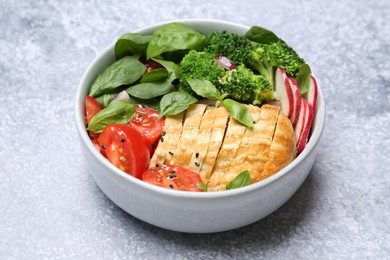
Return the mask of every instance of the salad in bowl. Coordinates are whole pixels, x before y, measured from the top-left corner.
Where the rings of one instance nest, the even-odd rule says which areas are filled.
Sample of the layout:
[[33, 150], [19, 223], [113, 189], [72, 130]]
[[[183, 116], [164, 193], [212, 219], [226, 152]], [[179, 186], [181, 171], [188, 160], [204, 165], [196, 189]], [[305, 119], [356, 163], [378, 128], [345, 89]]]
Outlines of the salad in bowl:
[[[273, 32], [260, 26], [249, 27], [213, 20], [183, 20], [160, 24], [122, 35], [90, 66], [80, 84], [76, 105], [76, 116], [84, 150], [92, 165], [92, 174], [102, 190], [120, 206], [133, 215], [139, 215], [132, 197], [127, 202], [122, 193], [141, 195], [145, 193], [162, 195], [153, 202], [174, 200], [189, 199], [213, 198], [211, 204], [237, 193], [239, 198], [265, 189], [305, 161], [307, 157], [311, 158], [303, 167], [304, 174], [296, 175], [295, 185], [281, 192], [286, 195], [273, 205], [259, 210], [248, 210], [250, 217], [238, 222], [247, 224], [280, 206], [297, 189], [309, 172], [315, 157], [315, 151], [324, 123], [324, 110], [323, 97], [309, 66], [297, 52]], [[230, 227], [241, 226], [228, 221], [222, 225], [202, 228], [199, 232], [220, 231]], [[144, 217], [146, 212], [141, 210], [140, 218], [154, 224], [162, 222], [151, 215]], [[192, 228], [173, 228], [168, 225], [156, 224], [173, 230], [195, 232]], [[169, 199], [160, 197], [168, 194]], [[187, 213], [195, 210], [189, 207]], [[284, 187], [288, 184], [279, 182]], [[118, 192], [119, 186], [123, 193]]]

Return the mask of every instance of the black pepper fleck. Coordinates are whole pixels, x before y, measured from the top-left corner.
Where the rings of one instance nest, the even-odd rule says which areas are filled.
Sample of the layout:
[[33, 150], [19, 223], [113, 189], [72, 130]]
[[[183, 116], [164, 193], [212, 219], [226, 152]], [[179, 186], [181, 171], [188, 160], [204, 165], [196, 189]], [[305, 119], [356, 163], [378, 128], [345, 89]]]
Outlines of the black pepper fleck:
[[162, 136], [165, 136], [166, 134], [166, 132], [164, 130], [162, 133]]
[[125, 139], [121, 139], [120, 142], [123, 143], [125, 142]]
[[161, 165], [157, 164], [154, 166], [158, 167]]
[[161, 143], [162, 142], [164, 142], [164, 139], [162, 135], [160, 138]]
[[195, 155], [197, 159], [199, 157], [199, 153], [197, 153]]
[[172, 184], [171, 185], [170, 183], [169, 188], [173, 189], [174, 188]]
[[138, 118], [142, 118], [142, 114], [140, 114], [136, 117]]
[[169, 152], [170, 155], [174, 155], [174, 153], [170, 151]]
[[106, 149], [106, 146], [104, 145], [100, 146], [103, 148], [101, 149]]
[[198, 168], [200, 165], [200, 163], [199, 162], [195, 162], [195, 164]]

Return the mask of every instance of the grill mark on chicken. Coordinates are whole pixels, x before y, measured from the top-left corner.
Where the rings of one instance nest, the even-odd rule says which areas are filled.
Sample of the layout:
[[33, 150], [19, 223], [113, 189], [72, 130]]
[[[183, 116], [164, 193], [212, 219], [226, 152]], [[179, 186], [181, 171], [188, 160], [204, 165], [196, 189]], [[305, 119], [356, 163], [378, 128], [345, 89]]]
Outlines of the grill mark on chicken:
[[258, 180], [262, 180], [274, 174], [279, 171], [286, 166], [295, 158], [296, 152], [296, 141], [294, 131], [290, 121], [283, 113], [280, 113], [278, 117], [277, 123], [274, 134], [273, 140], [271, 145], [268, 159], [264, 167], [264, 171], [260, 175]]
[[215, 119], [212, 127], [212, 131], [209, 144], [207, 150], [201, 169], [199, 173], [201, 177], [203, 182], [206, 184], [208, 181], [212, 172], [224, 139], [230, 119], [229, 114], [224, 107], [219, 107], [212, 112], [215, 113]]
[[185, 116], [185, 112], [182, 112], [177, 115], [166, 117], [164, 127], [165, 136], [164, 134], [163, 139], [161, 139], [165, 141], [160, 141], [150, 162], [150, 167], [153, 167], [157, 165], [161, 165], [165, 162], [171, 160], [174, 150], [175, 151], [177, 143], [180, 137], [182, 132], [183, 122]]
[[238, 176], [237, 175], [243, 171], [248, 170], [248, 165], [245, 163], [248, 155], [260, 152], [253, 146], [254, 136], [256, 132], [255, 126], [259, 123], [261, 110], [259, 107], [251, 105], [247, 105], [248, 109], [251, 114], [252, 118], [254, 122], [254, 127], [252, 128], [247, 127], [244, 134], [239, 148], [236, 156], [231, 163], [229, 170], [226, 174], [225, 180], [228, 183]]
[[176, 148], [171, 160], [170, 161], [166, 160], [169, 164], [181, 166], [188, 167], [193, 152], [192, 149], [193, 148], [197, 138], [200, 125], [203, 115], [208, 105], [202, 104], [196, 104], [191, 106], [187, 111], [185, 118], [181, 135], [179, 140], [178, 140]]
[[255, 132], [253, 136], [251, 149], [249, 150], [245, 161], [243, 164], [243, 168], [247, 169], [250, 173], [251, 177], [250, 179], [251, 183], [257, 182], [258, 178], [260, 174], [263, 170], [264, 166], [268, 159], [269, 154], [269, 150], [271, 145], [277, 119], [280, 112], [280, 107], [267, 105], [262, 105], [260, 112], [260, 117], [257, 124], [255, 124], [254, 131]]
[[[216, 115], [215, 107], [209, 106], [206, 111], [202, 118], [199, 129], [198, 134], [189, 165], [190, 169], [195, 172], [200, 173], [205, 157], [208, 151], [211, 136]], [[206, 177], [201, 175], [202, 181], [204, 182]]]
[[228, 175], [230, 165], [233, 160], [236, 156], [237, 152], [239, 148], [244, 134], [247, 127], [243, 125], [235, 119], [231, 118], [228, 125], [223, 142], [217, 157], [212, 174], [207, 184], [208, 191], [213, 191], [222, 190], [226, 189], [226, 184], [228, 183], [229, 173]]

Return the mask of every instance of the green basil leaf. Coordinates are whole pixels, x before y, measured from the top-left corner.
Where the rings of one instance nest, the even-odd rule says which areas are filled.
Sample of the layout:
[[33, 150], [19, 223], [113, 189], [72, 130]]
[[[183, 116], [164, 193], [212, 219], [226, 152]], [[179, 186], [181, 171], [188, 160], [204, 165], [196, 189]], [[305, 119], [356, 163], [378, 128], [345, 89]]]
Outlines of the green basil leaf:
[[268, 44], [279, 41], [280, 39], [271, 31], [262, 27], [256, 26], [254, 26], [250, 28], [245, 35], [246, 37], [247, 38], [252, 41], [263, 44]]
[[95, 98], [101, 95], [111, 92], [120, 86], [125, 85], [129, 85], [137, 81], [143, 75], [145, 70], [145, 66], [138, 59], [138, 55], [136, 56], [127, 56], [117, 61], [107, 68], [100, 74], [92, 85], [89, 95]]
[[96, 133], [100, 133], [107, 125], [116, 123], [117, 124], [127, 124], [130, 120], [135, 111], [135, 107], [127, 101], [119, 100], [114, 100], [105, 108], [96, 114], [91, 120], [87, 128], [90, 131]]
[[145, 54], [148, 44], [152, 38], [152, 36], [150, 35], [144, 35], [137, 33], [129, 33], [122, 35], [117, 41], [115, 45], [115, 54], [117, 59], [121, 59], [125, 56], [135, 54]]
[[125, 90], [130, 94], [128, 95], [130, 95], [134, 97], [144, 99], [148, 99], [158, 97], [166, 94], [171, 92], [175, 90], [175, 88], [171, 83], [171, 82], [168, 78], [167, 80], [154, 82], [142, 83], [132, 86]]
[[164, 116], [176, 115], [185, 110], [189, 107], [189, 105], [196, 103], [198, 101], [196, 98], [185, 92], [172, 92], [163, 96], [160, 102], [160, 114], [159, 118], [163, 117]]
[[246, 186], [250, 184], [250, 173], [247, 169], [236, 176], [236, 178], [227, 184], [226, 187], [227, 190], [232, 189], [234, 189]]
[[205, 192], [207, 191], [207, 187], [205, 183], [201, 182], [196, 185], [196, 186], [201, 189]]
[[107, 107], [112, 100], [117, 94], [118, 93], [113, 93], [109, 94], [105, 94], [94, 99], [103, 106], [103, 108]]
[[307, 93], [309, 91], [311, 78], [311, 70], [308, 64], [303, 64], [300, 69], [297, 75], [296, 80], [300, 88], [301, 95], [303, 95]]
[[196, 31], [189, 26], [181, 23], [174, 22], [162, 26], [155, 30], [149, 43], [146, 54], [148, 59], [155, 57], [163, 53], [167, 52], [171, 52], [179, 50], [190, 50], [188, 49], [200, 50], [205, 46], [206, 36]]
[[163, 68], [158, 68], [160, 69], [154, 69], [147, 73], [143, 76], [140, 82], [142, 83], [146, 83], [151, 82], [163, 80], [168, 78], [168, 73], [167, 69]]
[[235, 119], [244, 125], [253, 128], [254, 126], [252, 117], [248, 109], [245, 105], [231, 99], [226, 99], [222, 101], [222, 103], [229, 113], [231, 117]]
[[210, 99], [214, 99], [221, 100], [221, 94], [219, 90], [209, 81], [208, 80], [194, 79], [188, 79], [187, 81], [193, 91], [200, 96]]

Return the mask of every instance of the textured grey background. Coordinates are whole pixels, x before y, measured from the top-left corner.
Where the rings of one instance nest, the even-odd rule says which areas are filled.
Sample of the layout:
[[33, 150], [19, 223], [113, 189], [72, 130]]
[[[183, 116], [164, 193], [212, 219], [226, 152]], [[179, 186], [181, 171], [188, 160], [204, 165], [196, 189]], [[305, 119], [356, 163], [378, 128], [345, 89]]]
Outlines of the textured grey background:
[[[140, 1], [26, 1], [0, 0], [0, 259], [249, 259], [258, 258], [293, 259], [390, 259], [390, 167], [388, 161], [390, 150], [390, 0], [364, 1], [206, 1]], [[292, 45], [311, 65], [324, 91], [327, 104], [327, 122], [318, 157], [309, 177], [295, 195], [275, 213], [256, 223], [234, 231], [205, 235], [185, 234], [163, 230], [137, 220], [114, 205], [98, 188], [86, 170], [86, 164], [81, 153], [74, 124], [73, 106], [76, 89], [82, 74], [95, 55], [122, 34], [153, 23], [180, 18], [214, 18], [251, 25], [255, 24], [270, 28]]]

